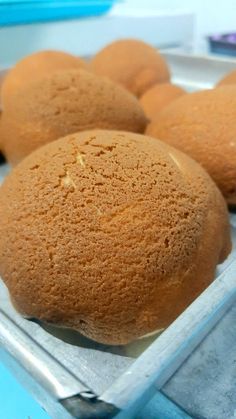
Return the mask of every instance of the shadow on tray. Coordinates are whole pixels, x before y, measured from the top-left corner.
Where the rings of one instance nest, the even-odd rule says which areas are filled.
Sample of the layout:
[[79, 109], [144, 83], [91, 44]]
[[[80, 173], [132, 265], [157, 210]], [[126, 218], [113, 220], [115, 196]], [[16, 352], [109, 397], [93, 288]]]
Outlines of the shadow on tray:
[[62, 328], [49, 325], [38, 321], [39, 320], [31, 319], [30, 320], [40, 325], [45, 331], [59, 339], [69, 344], [89, 349], [97, 350], [114, 354], [122, 356], [126, 356], [136, 358], [160, 335], [160, 331], [156, 333], [151, 336], [144, 337], [137, 340], [126, 345], [119, 345], [115, 346], [98, 343], [84, 336], [78, 332], [70, 329]]
[[0, 151], [0, 165], [7, 163], [6, 162], [6, 161], [2, 153]]

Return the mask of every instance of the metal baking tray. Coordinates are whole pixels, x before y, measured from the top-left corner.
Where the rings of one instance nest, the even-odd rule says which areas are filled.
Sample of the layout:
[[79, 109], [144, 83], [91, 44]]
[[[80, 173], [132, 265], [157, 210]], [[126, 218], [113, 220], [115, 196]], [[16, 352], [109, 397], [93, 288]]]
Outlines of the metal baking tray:
[[[46, 410], [52, 418], [59, 419], [86, 418], [113, 418], [166, 419], [189, 418], [223, 419], [232, 418], [236, 409], [236, 225], [236, 215], [231, 214], [231, 228], [233, 244], [233, 250], [226, 262], [218, 267], [215, 280], [182, 314], [177, 320], [160, 335], [144, 338], [125, 346], [108, 346], [95, 343], [77, 333], [38, 324], [24, 319], [18, 315], [12, 306], [5, 286], [0, 280], [0, 360], [5, 362], [19, 380], [23, 383]], [[164, 54], [171, 68], [174, 82], [190, 90], [210, 87], [226, 73], [236, 67], [235, 60], [190, 56], [173, 52], [165, 52]], [[5, 176], [9, 168], [3, 164], [0, 168], [0, 181]]]

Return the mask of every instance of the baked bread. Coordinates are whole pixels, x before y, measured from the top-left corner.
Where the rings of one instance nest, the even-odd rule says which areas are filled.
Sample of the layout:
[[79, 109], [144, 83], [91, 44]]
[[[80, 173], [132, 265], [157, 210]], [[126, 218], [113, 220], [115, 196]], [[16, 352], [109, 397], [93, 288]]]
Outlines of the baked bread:
[[159, 83], [167, 82], [170, 78], [168, 67], [164, 59], [156, 49], [140, 40], [130, 39], [125, 39], [111, 43], [95, 55], [90, 64], [90, 69], [99, 75], [105, 76], [122, 85], [132, 93], [139, 97], [154, 84]]
[[86, 68], [87, 66], [86, 62], [80, 58], [74, 56], [65, 52], [49, 50], [50, 51], [41, 51], [27, 56], [18, 62], [7, 74], [2, 85], [1, 95], [3, 107], [7, 106], [7, 102], [14, 98], [15, 93], [20, 89], [27, 86], [29, 82], [40, 79], [42, 76], [49, 75], [58, 70], [63, 70], [74, 68]]
[[30, 84], [15, 95], [15, 100], [10, 103], [3, 113], [0, 126], [0, 135], [2, 147], [7, 159], [12, 165], [16, 164], [35, 149], [49, 142], [71, 133], [94, 128], [114, 129], [138, 132], [144, 132], [147, 120], [143, 111], [137, 99], [124, 89], [111, 81], [82, 70], [67, 70], [55, 73]]
[[86, 336], [100, 342], [110, 344], [123, 344], [146, 334], [166, 327], [194, 300], [213, 279], [216, 265], [224, 260], [231, 249], [227, 209], [222, 195], [204, 170], [196, 163], [180, 152], [152, 138], [127, 132], [95, 130], [74, 134], [58, 140], [37, 150], [14, 168], [1, 187], [0, 196], [0, 274], [9, 289], [13, 305], [25, 316], [59, 326], [74, 328]]
[[228, 85], [232, 85], [236, 84], [236, 70], [234, 70], [224, 76], [217, 84], [216, 87], [221, 86]]
[[157, 138], [181, 150], [199, 162], [208, 172], [220, 189], [229, 205], [236, 206], [236, 120], [235, 116], [236, 102], [236, 86], [222, 86], [221, 88], [196, 92], [183, 96], [175, 101], [158, 114], [158, 117], [147, 127], [147, 134]]
[[170, 83], [163, 83], [161, 84], [157, 84], [153, 86], [149, 89], [142, 95], [140, 99], [140, 103], [147, 117], [151, 120], [155, 120], [157, 114], [169, 104], [182, 95], [186, 94], [185, 90], [180, 87]]

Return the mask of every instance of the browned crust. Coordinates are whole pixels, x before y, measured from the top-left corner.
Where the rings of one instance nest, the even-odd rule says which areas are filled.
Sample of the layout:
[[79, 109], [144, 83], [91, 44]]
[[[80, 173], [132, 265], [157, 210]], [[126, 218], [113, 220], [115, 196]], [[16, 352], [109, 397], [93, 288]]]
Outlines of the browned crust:
[[37, 80], [58, 70], [67, 70], [73, 68], [87, 68], [87, 63], [83, 59], [64, 52], [49, 50], [47, 51], [40, 51], [25, 57], [16, 64], [8, 73], [3, 82], [1, 90], [1, 95], [3, 107], [5, 108], [8, 102], [14, 100], [14, 96], [17, 92], [20, 89], [27, 86], [31, 82]]
[[91, 70], [100, 75], [105, 76], [122, 85], [132, 93], [139, 97], [148, 89], [153, 85], [157, 83], [161, 83], [169, 81], [170, 75], [168, 67], [164, 59], [158, 51], [158, 50], [140, 40], [130, 39], [126, 39], [122, 40], [116, 41], [107, 46], [97, 53], [91, 61], [90, 66]]
[[39, 149], [29, 156], [12, 171], [1, 188], [0, 199], [0, 274], [8, 287], [14, 304], [23, 315], [58, 325], [74, 328], [90, 338], [109, 344], [123, 344], [155, 330], [168, 326], [195, 297], [213, 280], [216, 264], [224, 260], [231, 248], [227, 210], [219, 190], [199, 165], [178, 151], [154, 139], [136, 134], [112, 131], [90, 131], [68, 136]]
[[123, 130], [143, 133], [146, 127], [147, 120], [138, 100], [126, 90], [107, 79], [95, 75], [83, 70], [67, 70], [58, 72], [34, 82], [19, 91], [3, 113], [0, 126], [0, 136], [3, 149], [8, 160], [12, 165], [16, 164], [35, 149], [62, 136], [87, 129], [99, 128]]

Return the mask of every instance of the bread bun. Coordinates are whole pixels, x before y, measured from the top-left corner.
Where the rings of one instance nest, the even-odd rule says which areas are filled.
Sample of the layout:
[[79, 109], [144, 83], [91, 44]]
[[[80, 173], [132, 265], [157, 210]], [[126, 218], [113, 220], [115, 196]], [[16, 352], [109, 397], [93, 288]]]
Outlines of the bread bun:
[[218, 87], [226, 85], [232, 85], [236, 84], [236, 70], [234, 70], [224, 76], [217, 84], [216, 87]]
[[55, 73], [30, 84], [15, 95], [15, 100], [10, 103], [3, 113], [0, 126], [0, 135], [2, 147], [8, 161], [14, 165], [38, 147], [68, 134], [87, 129], [99, 128], [114, 129], [138, 132], [144, 132], [147, 121], [144, 113], [137, 99], [124, 89], [111, 81], [82, 70], [68, 70]]
[[157, 114], [169, 104], [182, 95], [187, 93], [180, 87], [170, 83], [163, 83], [161, 84], [157, 84], [149, 89], [142, 95], [140, 99], [140, 103], [147, 117], [151, 120], [155, 120]]
[[157, 138], [175, 147], [184, 152], [200, 163], [208, 172], [220, 189], [225, 197], [229, 205], [236, 206], [236, 120], [235, 116], [236, 102], [236, 86], [225, 86], [220, 88], [212, 90], [207, 90], [193, 93], [183, 96], [175, 101], [163, 110], [153, 122], [147, 127], [147, 134]]
[[89, 338], [108, 344], [123, 344], [154, 331], [168, 326], [213, 280], [217, 263], [222, 262], [231, 249], [227, 209], [222, 195], [204, 170], [196, 163], [180, 152], [152, 138], [127, 132], [94, 130], [67, 136], [37, 150], [14, 168], [1, 187], [0, 198], [0, 274], [9, 289], [12, 301], [19, 312], [26, 316], [59, 326], [74, 328]]
[[86, 68], [87, 66], [86, 62], [80, 58], [74, 56], [65, 52], [49, 50], [50, 51], [41, 51], [27, 56], [21, 60], [9, 71], [4, 80], [1, 92], [3, 107], [5, 107], [9, 101], [14, 100], [14, 96], [17, 91], [23, 87], [28, 85], [29, 82], [40, 79], [42, 77], [50, 74], [58, 70], [63, 70], [74, 68]]
[[162, 83], [168, 81], [170, 77], [168, 67], [164, 59], [156, 49], [142, 41], [133, 39], [125, 39], [111, 43], [95, 55], [90, 64], [90, 69], [99, 75], [105, 76], [122, 85], [132, 93], [139, 97], [148, 89], [153, 85], [157, 83]]

